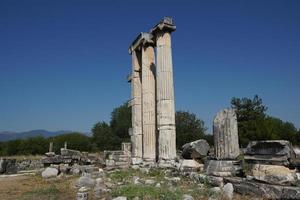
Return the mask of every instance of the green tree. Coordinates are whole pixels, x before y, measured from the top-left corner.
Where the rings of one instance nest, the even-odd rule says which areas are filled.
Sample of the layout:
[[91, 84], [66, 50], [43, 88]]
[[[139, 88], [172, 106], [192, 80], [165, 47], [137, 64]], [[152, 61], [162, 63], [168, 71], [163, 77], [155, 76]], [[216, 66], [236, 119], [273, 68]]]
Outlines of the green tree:
[[53, 142], [53, 150], [58, 154], [60, 154], [60, 149], [64, 147], [64, 143], [67, 142], [67, 145], [68, 149], [72, 149], [82, 151], [91, 151], [95, 150], [95, 149], [92, 143], [92, 138], [86, 135], [76, 132], [70, 132], [72, 133], [63, 134], [53, 137], [49, 138], [48, 140], [48, 144], [49, 146], [49, 142]]
[[253, 99], [245, 98], [239, 99], [241, 98], [232, 98], [231, 102], [232, 106], [232, 108], [236, 110], [238, 123], [238, 129], [239, 135], [240, 145], [245, 146], [247, 145], [249, 141], [253, 140], [262, 139], [264, 138], [264, 131], [263, 133], [264, 122], [263, 122], [266, 116], [267, 107], [263, 104], [262, 99], [255, 95]]
[[205, 131], [207, 130], [204, 125], [204, 121], [201, 121], [203, 120], [197, 118], [195, 114], [189, 112], [183, 111], [178, 111], [177, 110], [175, 120], [176, 118], [176, 145], [179, 150], [184, 144], [203, 138], [202, 139], [206, 138]]
[[131, 126], [131, 109], [132, 108], [128, 107], [128, 103], [124, 103], [124, 104], [114, 109], [111, 114], [111, 119], [110, 124], [111, 130], [113, 133], [124, 141], [129, 141], [129, 136], [128, 131]]
[[120, 148], [121, 140], [117, 135], [113, 133], [111, 128], [110, 125], [105, 122], [100, 122], [96, 124], [95, 124], [93, 128], [92, 129], [93, 137], [92, 137], [94, 142], [99, 150], [115, 150]]

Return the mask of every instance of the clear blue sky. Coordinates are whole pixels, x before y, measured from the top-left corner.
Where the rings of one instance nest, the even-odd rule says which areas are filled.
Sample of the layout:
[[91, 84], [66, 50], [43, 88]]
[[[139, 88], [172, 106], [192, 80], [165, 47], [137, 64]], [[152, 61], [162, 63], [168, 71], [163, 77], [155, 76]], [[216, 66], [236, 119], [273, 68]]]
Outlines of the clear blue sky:
[[205, 121], [207, 127], [211, 127], [214, 115], [221, 109], [230, 106], [231, 97], [252, 97], [257, 93], [269, 108], [268, 114], [294, 123], [300, 129], [300, 1], [263, 1], [259, 0], [239, 1], [189, 1], [131, 1], [117, 0], [95, 1], [83, 0], [79, 1], [49, 0], [0, 0], [0, 130], [21, 131], [36, 129], [89, 131], [94, 123], [102, 120], [109, 121], [112, 109], [130, 99], [130, 86], [126, 81], [126, 76], [131, 70], [131, 59], [128, 53], [128, 47], [139, 32], [147, 31], [164, 16], [172, 16], [177, 26], [172, 38], [176, 105], [176, 110], [189, 110]]

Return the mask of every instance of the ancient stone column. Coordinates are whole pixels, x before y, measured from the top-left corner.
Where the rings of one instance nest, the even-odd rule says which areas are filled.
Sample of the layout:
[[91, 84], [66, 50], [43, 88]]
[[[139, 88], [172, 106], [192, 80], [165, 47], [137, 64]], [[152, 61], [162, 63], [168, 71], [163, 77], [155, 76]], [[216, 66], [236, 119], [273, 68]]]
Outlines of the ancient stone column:
[[[152, 41], [148, 41], [144, 40], [142, 48], [142, 104], [143, 138], [143, 158], [144, 162], [153, 163], [156, 161], [156, 98], [155, 89], [156, 91], [155, 84], [155, 52]], [[148, 37], [150, 40], [150, 33]]]
[[49, 145], [49, 152], [53, 152], [53, 142], [50, 142]]
[[141, 94], [142, 96], [141, 89], [141, 54], [138, 50], [134, 50], [130, 52], [132, 56], [132, 64], [131, 85], [131, 92], [132, 90], [131, 96], [132, 100], [131, 98], [132, 118], [132, 132], [131, 136], [132, 148], [132, 155], [133, 163], [138, 163], [142, 161], [142, 151], [143, 149], [142, 144], [143, 146], [142, 137], [142, 103]]
[[176, 156], [176, 141], [175, 118], [174, 91], [173, 76], [172, 54], [171, 43], [171, 32], [177, 29], [173, 23], [171, 18], [166, 17], [149, 32], [154, 35], [156, 39], [157, 53], [156, 81], [157, 97], [157, 123], [159, 134], [158, 144], [158, 148], [159, 154], [158, 153], [159, 162], [162, 163], [174, 160]]
[[220, 111], [214, 119], [213, 124], [214, 141], [215, 151], [215, 155], [217, 159], [221, 160], [236, 159], [239, 155], [239, 149], [238, 132], [237, 119], [235, 111], [232, 109], [225, 109]]

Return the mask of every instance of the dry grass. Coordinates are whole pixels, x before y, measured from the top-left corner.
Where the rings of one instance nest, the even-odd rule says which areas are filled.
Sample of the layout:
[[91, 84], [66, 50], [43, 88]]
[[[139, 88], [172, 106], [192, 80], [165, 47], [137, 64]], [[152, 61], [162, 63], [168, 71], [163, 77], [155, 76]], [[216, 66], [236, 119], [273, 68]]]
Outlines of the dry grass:
[[64, 178], [52, 180], [45, 180], [40, 177], [40, 174], [35, 176], [24, 176], [16, 177], [0, 178], [0, 188], [1, 200], [50, 200], [59, 200], [76, 199], [76, 189], [74, 186], [75, 182], [79, 177], [74, 177]]

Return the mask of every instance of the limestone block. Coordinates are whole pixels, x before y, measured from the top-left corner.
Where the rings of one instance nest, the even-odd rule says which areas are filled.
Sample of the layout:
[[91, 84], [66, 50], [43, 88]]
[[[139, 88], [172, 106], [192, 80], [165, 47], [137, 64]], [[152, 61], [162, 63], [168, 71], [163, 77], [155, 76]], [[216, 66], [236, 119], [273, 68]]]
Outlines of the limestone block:
[[182, 157], [186, 159], [200, 159], [208, 155], [208, 154], [210, 147], [206, 140], [200, 139], [186, 144], [182, 146], [183, 151], [182, 152]]
[[45, 178], [52, 178], [57, 176], [59, 171], [55, 168], [49, 167], [47, 167], [42, 173], [42, 177]]
[[291, 170], [285, 166], [271, 165], [254, 164], [252, 167], [251, 174], [256, 180], [272, 184], [279, 185], [297, 185], [298, 179], [296, 172], [296, 170]]
[[281, 140], [266, 140], [262, 141], [252, 141], [250, 142], [245, 150], [245, 159], [247, 162], [254, 163], [266, 164], [285, 165], [290, 165], [295, 160], [296, 156], [296, 155], [292, 146], [289, 141]]
[[236, 159], [239, 155], [240, 151], [239, 149], [238, 132], [237, 119], [235, 111], [232, 109], [225, 109], [220, 111], [214, 119], [213, 124], [214, 142], [215, 150], [215, 154], [216, 158], [221, 160], [224, 159]]
[[232, 161], [228, 160], [229, 161], [223, 160], [207, 160], [205, 164], [205, 171], [207, 175], [221, 176], [222, 177], [234, 176], [241, 173], [241, 168], [240, 163], [236, 161]]
[[196, 161], [192, 159], [188, 160], [189, 159], [181, 159], [179, 162], [179, 170], [183, 172], [191, 172], [202, 171], [204, 167], [204, 165], [199, 163]]
[[245, 178], [232, 177], [228, 178], [228, 177], [223, 180], [227, 183], [232, 183], [234, 188], [234, 191], [243, 195], [252, 195], [260, 198], [267, 199], [299, 199], [300, 197], [300, 187], [286, 186], [275, 185], [262, 183], [259, 182], [246, 180]]

